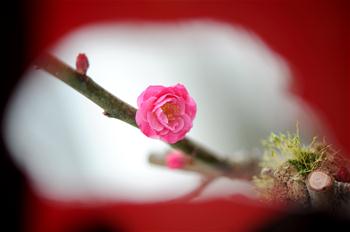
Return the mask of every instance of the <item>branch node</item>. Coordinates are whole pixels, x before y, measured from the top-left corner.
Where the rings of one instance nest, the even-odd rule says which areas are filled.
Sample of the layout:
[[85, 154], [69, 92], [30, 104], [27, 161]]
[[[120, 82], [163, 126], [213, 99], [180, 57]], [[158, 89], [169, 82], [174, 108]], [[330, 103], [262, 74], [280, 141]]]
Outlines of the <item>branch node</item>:
[[110, 118], [112, 118], [112, 116], [109, 112], [105, 111], [104, 110], [103, 115], [104, 115]]

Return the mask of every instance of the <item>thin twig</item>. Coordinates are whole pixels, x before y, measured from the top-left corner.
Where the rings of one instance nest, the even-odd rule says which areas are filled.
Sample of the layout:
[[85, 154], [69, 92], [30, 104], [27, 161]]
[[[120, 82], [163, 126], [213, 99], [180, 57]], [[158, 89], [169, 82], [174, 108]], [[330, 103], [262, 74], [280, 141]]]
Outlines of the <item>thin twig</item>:
[[[222, 171], [213, 168], [204, 164], [198, 164], [198, 162], [193, 162], [185, 165], [185, 166], [178, 170], [193, 172], [198, 173], [208, 178], [214, 177], [218, 177], [223, 175]], [[162, 167], [168, 168], [166, 164], [165, 157], [163, 156], [158, 155], [154, 154], [150, 154], [148, 158], [149, 163]]]
[[175, 202], [189, 202], [194, 199], [200, 196], [203, 192], [207, 186], [209, 186], [210, 182], [211, 184], [214, 179], [215, 181], [215, 178], [207, 177], [205, 177], [195, 189], [188, 193], [184, 195], [174, 199], [170, 201], [168, 201], [168, 203]]
[[[125, 122], [133, 126], [137, 127], [135, 119], [136, 109], [113, 95], [96, 83], [89, 77], [80, 73], [51, 54], [45, 53], [34, 63], [38, 68], [44, 70], [64, 82], [102, 108], [107, 115]], [[168, 144], [171, 146], [182, 151], [189, 156], [201, 160], [209, 165], [224, 171], [231, 171], [232, 167], [230, 163], [224, 160], [220, 159], [217, 155], [188, 138], [186, 138], [174, 144]]]
[[[187, 164], [179, 170], [193, 172], [198, 173], [208, 178], [214, 178], [224, 176], [231, 179], [235, 179], [239, 178], [242, 179], [251, 180], [253, 176], [257, 174], [259, 170], [258, 164], [258, 160], [254, 159], [250, 159], [243, 162], [231, 162], [232, 167], [231, 171], [226, 171], [215, 169], [211, 166], [207, 165], [206, 163], [202, 162], [195, 161]], [[168, 168], [165, 159], [165, 155], [154, 154], [150, 154], [148, 158], [149, 163], [163, 167]]]

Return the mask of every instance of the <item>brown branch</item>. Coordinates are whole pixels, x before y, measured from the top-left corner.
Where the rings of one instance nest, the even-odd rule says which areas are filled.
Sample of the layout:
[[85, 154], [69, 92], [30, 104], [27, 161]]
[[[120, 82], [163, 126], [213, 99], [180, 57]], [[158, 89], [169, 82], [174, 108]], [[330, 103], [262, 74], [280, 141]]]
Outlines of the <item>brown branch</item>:
[[[258, 164], [258, 160], [254, 159], [250, 159], [243, 162], [237, 163], [231, 162], [232, 167], [233, 167], [230, 171], [226, 171], [215, 169], [211, 166], [207, 165], [206, 163], [202, 162], [195, 161], [187, 164], [179, 170], [194, 172], [198, 173], [204, 176], [213, 178], [221, 176], [227, 177], [231, 179], [235, 179], [240, 178], [250, 180], [254, 175], [258, 174], [259, 169]], [[149, 163], [167, 168], [165, 159], [165, 155], [151, 154], [148, 159]]]
[[[198, 173], [208, 178], [214, 177], [218, 177], [223, 175], [222, 171], [221, 171], [217, 169], [213, 169], [212, 167], [197, 162], [193, 162], [185, 165], [185, 166], [177, 170], [180, 170]], [[165, 157], [163, 156], [158, 155], [154, 154], [150, 154], [152, 155], [149, 155], [148, 160], [151, 164], [163, 167], [168, 168], [166, 164]]]
[[[136, 109], [113, 95], [96, 83], [88, 76], [80, 73], [54, 56], [46, 53], [35, 62], [37, 68], [44, 70], [73, 88], [102, 108], [107, 115], [125, 122], [133, 126], [137, 127], [135, 119]], [[187, 138], [186, 138], [176, 143], [169, 145], [176, 149], [183, 151], [187, 155], [200, 160], [224, 172], [231, 171], [232, 167], [230, 163], [221, 159], [215, 154], [202, 146]]]
[[350, 198], [350, 183], [347, 183], [335, 181], [334, 185], [336, 197], [337, 195], [339, 199], [342, 200], [348, 201]]

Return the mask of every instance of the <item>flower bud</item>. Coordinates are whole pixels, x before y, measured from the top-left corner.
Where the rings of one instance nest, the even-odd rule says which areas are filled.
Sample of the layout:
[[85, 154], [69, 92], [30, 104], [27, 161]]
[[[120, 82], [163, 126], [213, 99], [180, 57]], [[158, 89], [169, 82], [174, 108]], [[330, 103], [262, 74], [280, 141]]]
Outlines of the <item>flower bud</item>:
[[166, 157], [166, 163], [167, 167], [171, 168], [172, 169], [178, 169], [182, 168], [187, 164], [189, 160], [182, 152], [178, 151], [172, 151], [168, 153]]
[[87, 75], [86, 74], [89, 67], [89, 62], [87, 57], [84, 53], [80, 53], [77, 57], [76, 60], [76, 71], [81, 74], [83, 75]]

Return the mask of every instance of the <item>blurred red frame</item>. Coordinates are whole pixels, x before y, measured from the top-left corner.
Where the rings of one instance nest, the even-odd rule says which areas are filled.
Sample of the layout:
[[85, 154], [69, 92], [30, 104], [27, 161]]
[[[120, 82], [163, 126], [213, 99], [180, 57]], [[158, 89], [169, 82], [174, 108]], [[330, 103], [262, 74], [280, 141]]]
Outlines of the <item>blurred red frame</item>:
[[[238, 0], [226, 1], [172, 0], [124, 1], [102, 0], [37, 0], [28, 8], [31, 19], [30, 24], [29, 42], [30, 60], [35, 58], [44, 49], [52, 45], [67, 33], [87, 24], [100, 22], [151, 21], [159, 22], [180, 21], [196, 19], [211, 19], [245, 27], [260, 36], [265, 43], [288, 61], [293, 73], [294, 83], [300, 97], [310, 105], [325, 122], [333, 135], [338, 147], [346, 154], [350, 154], [350, 140], [348, 134], [350, 127], [350, 55], [349, 25], [350, 19], [350, 9], [348, 1], [315, 0], [311, 1], [289, 0]], [[71, 231], [78, 226], [93, 220], [97, 220], [124, 231], [170, 231], [174, 230], [197, 231], [247, 231], [275, 214], [274, 210], [257, 205], [241, 197], [236, 197], [235, 201], [219, 200], [193, 205], [182, 203], [163, 203], [142, 205], [128, 204], [112, 204], [93, 208], [87, 208], [77, 204], [67, 204], [60, 202], [53, 202], [38, 196], [34, 192], [28, 191], [27, 219], [28, 231]]]

